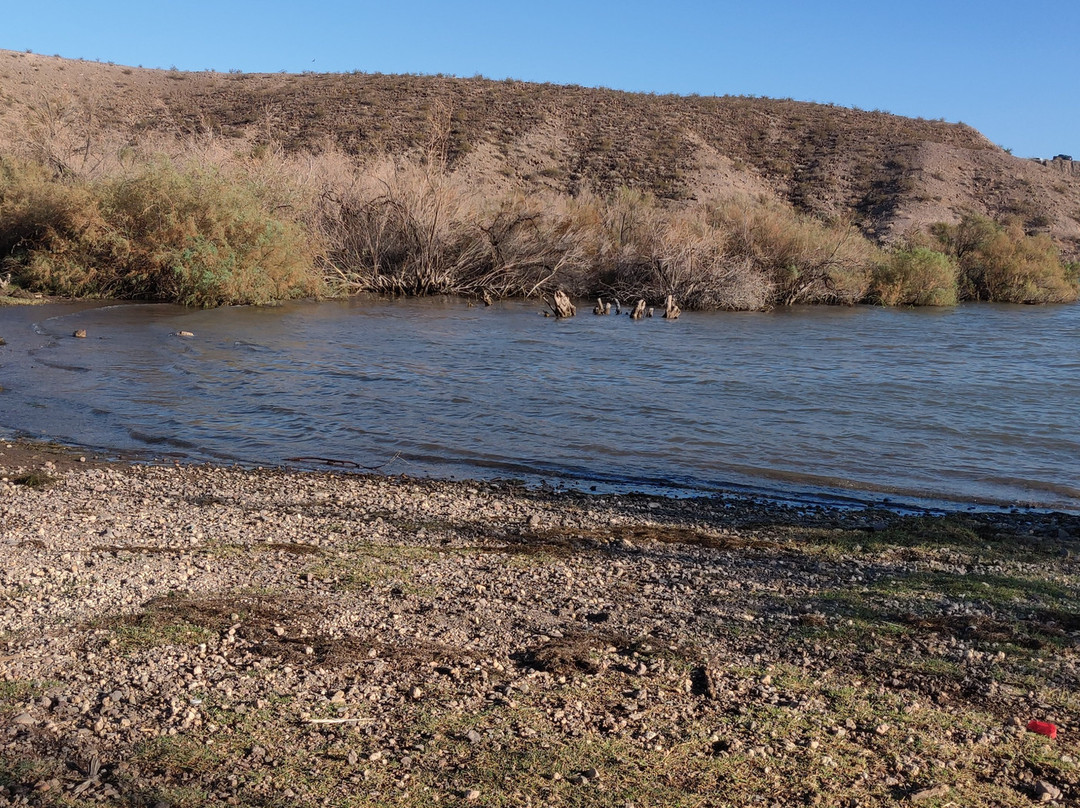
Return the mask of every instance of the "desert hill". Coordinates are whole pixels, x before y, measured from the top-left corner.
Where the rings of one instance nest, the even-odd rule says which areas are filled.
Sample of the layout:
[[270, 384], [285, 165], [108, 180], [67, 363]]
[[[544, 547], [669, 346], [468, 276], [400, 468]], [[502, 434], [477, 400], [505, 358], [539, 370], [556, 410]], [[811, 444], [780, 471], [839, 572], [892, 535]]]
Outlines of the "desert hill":
[[1035, 161], [1012, 156], [969, 126], [788, 100], [739, 97], [658, 96], [579, 87], [435, 76], [348, 74], [250, 74], [144, 69], [0, 50], [0, 151], [17, 151], [33, 140], [67, 144], [52, 157], [69, 163], [107, 143], [120, 147], [141, 137], [183, 138], [198, 135], [243, 147], [270, 140], [295, 153], [335, 148], [357, 156], [392, 154], [440, 160], [457, 176], [502, 190], [609, 193], [624, 186], [649, 192], [671, 206], [738, 193], [770, 197], [827, 218], [851, 221], [880, 244], [938, 221], [956, 221], [964, 211], [1021, 222], [1029, 232], [1048, 232], [1067, 257], [1080, 255], [1080, 164], [1062, 160]]

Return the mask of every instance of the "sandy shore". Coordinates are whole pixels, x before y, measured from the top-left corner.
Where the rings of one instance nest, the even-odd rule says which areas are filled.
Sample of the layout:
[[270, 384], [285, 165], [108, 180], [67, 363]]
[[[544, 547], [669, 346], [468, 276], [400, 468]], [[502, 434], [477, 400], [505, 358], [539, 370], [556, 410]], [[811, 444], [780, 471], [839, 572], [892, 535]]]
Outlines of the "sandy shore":
[[[1080, 801], [1080, 517], [1058, 515], [974, 514], [929, 518], [783, 507], [761, 502], [543, 493], [499, 485], [265, 470], [129, 465], [35, 444], [0, 444], [0, 804], [23, 805], [611, 805], [1023, 805]], [[1056, 739], [1025, 730], [1031, 718], [1055, 724]]]

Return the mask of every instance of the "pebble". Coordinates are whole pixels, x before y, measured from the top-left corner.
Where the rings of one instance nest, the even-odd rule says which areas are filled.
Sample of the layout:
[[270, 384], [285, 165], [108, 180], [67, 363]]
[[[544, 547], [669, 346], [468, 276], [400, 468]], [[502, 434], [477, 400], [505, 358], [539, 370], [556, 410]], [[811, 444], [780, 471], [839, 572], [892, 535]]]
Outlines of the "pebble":
[[924, 788], [912, 794], [910, 798], [913, 803], [919, 804], [932, 801], [947, 796], [950, 790], [948, 786], [943, 784], [933, 786]]
[[1036, 791], [1040, 800], [1044, 802], [1054, 801], [1060, 799], [1062, 795], [1061, 789], [1052, 783], [1046, 780], [1039, 780], [1036, 784]]

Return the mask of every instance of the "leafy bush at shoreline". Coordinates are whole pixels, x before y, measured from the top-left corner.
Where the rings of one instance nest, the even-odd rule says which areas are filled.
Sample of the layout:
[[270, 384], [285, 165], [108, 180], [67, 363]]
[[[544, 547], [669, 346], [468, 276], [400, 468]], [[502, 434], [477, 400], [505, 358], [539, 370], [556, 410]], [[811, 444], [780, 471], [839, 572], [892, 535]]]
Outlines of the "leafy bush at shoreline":
[[430, 161], [382, 159], [365, 165], [332, 149], [298, 157], [264, 144], [245, 152], [229, 152], [213, 143], [195, 143], [169, 160], [156, 151], [126, 150], [95, 177], [50, 171], [43, 163], [0, 158], [0, 261], [19, 286], [52, 294], [146, 299], [200, 306], [269, 302], [293, 297], [361, 292], [509, 297], [547, 295], [561, 288], [573, 296], [639, 299], [658, 306], [670, 293], [684, 309], [754, 310], [801, 303], [953, 306], [957, 301], [1063, 302], [1077, 299], [1077, 272], [1062, 265], [1050, 239], [972, 215], [955, 225], [941, 224], [887, 254], [847, 223], [827, 222], [774, 201], [743, 196], [674, 207], [645, 193], [625, 188], [612, 196], [521, 195], [470, 185]]
[[1076, 301], [1080, 291], [1075, 274], [1071, 277], [1051, 240], [1044, 234], [1028, 235], [1018, 223], [1001, 224], [981, 216], [970, 214], [954, 225], [939, 222], [930, 230], [936, 247], [955, 259], [960, 269], [958, 282], [960, 298], [966, 300], [1015, 303], [1059, 303]]
[[71, 182], [50, 178], [40, 167], [3, 162], [0, 178], [0, 243], [5, 267], [22, 286], [64, 296], [98, 296], [166, 301], [201, 307], [237, 303], [258, 303], [318, 293], [321, 285], [313, 268], [316, 255], [311, 240], [295, 222], [272, 215], [250, 189], [207, 170], [179, 169], [164, 161], [143, 166], [136, 174], [89, 182]]
[[925, 247], [916, 246], [896, 250], [889, 255], [875, 273], [869, 297], [872, 301], [883, 305], [950, 306], [958, 303], [958, 267], [952, 257]]

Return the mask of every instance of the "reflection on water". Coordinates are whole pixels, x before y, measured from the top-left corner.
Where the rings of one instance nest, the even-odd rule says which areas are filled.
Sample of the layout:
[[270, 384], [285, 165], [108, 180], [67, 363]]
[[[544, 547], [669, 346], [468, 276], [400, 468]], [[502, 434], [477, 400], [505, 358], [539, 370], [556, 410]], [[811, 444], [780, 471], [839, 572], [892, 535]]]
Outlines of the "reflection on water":
[[[332, 458], [394, 473], [451, 477], [512, 477], [610, 489], [701, 491], [744, 489], [812, 495], [1018, 503], [1080, 511], [1080, 307], [967, 306], [949, 310], [798, 308], [765, 313], [686, 313], [676, 322], [584, 315], [564, 322], [541, 318], [536, 304], [510, 302], [483, 309], [450, 298], [386, 302], [368, 300], [196, 311], [169, 306], [127, 305], [98, 308], [62, 305], [0, 311], [1, 427], [84, 445], [266, 464], [301, 456]], [[88, 339], [70, 338], [75, 328], [86, 328]]]

